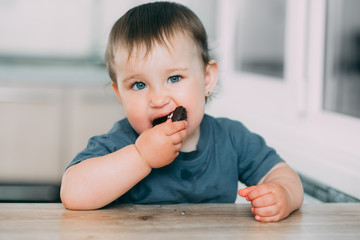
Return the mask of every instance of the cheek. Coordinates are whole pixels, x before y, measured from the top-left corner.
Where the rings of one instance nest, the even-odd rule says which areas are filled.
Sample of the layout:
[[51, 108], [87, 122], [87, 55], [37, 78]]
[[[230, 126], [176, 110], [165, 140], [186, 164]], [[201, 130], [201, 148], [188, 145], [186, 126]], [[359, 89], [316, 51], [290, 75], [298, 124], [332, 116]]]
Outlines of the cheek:
[[137, 133], [141, 134], [142, 132], [150, 127], [149, 124], [148, 120], [146, 117], [146, 110], [142, 104], [141, 101], [132, 101], [126, 100], [123, 104], [126, 115], [131, 125]]
[[189, 81], [186, 82], [183, 88], [180, 92], [181, 93], [184, 100], [189, 99], [186, 101], [191, 101], [194, 103], [199, 101], [204, 98], [205, 81], [203, 78], [203, 76], [198, 76], [196, 77], [195, 77]]
[[205, 99], [203, 91], [205, 91], [200, 87], [196, 88], [191, 88], [186, 96], [185, 96], [183, 104], [187, 109], [188, 115], [188, 123], [189, 129], [191, 132], [196, 130], [200, 124], [204, 114], [205, 108]]
[[128, 119], [131, 125], [135, 131], [139, 134], [140, 134], [145, 131], [145, 130], [149, 128], [147, 123], [144, 122], [144, 117], [136, 115], [128, 115]]

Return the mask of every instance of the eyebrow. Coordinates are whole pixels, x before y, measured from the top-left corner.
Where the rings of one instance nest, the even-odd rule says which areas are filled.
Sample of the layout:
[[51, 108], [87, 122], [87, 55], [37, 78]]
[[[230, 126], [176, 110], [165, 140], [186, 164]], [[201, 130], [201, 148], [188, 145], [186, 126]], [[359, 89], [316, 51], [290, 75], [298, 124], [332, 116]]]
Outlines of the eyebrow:
[[171, 72], [182, 71], [186, 71], [190, 69], [188, 67], [184, 67], [182, 68], [175, 68], [167, 69], [166, 72], [171, 73]]
[[[124, 84], [134, 78], [141, 78], [143, 74], [139, 73], [134, 73], [136, 74], [132, 74], [123, 78], [121, 82], [125, 83]], [[172, 73], [178, 71], [186, 71], [190, 69], [187, 67], [180, 67], [178, 68], [174, 68], [166, 69], [164, 72], [168, 73], [166, 74]]]
[[137, 81], [132, 80], [137, 78], [140, 79], [141, 74], [137, 74], [137, 73], [129, 75], [124, 78], [123, 77], [119, 83], [121, 83], [122, 86], [126, 87], [133, 84], [133, 83]]
[[142, 75], [140, 74], [135, 73], [137, 74], [132, 74], [128, 76], [127, 76], [121, 80], [123, 81], [121, 82], [125, 83], [129, 81], [134, 78], [138, 78], [138, 77]]

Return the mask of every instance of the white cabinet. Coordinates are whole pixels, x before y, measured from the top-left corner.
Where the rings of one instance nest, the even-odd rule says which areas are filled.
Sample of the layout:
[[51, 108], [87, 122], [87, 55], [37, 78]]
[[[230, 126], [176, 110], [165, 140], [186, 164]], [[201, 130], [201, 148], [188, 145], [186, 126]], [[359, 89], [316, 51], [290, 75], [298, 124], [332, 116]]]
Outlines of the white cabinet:
[[85, 147], [88, 140], [91, 136], [107, 132], [116, 121], [124, 117], [121, 105], [110, 88], [71, 88], [67, 87], [43, 88], [0, 87], [0, 182], [29, 182], [34, 183], [38, 182], [59, 183], [64, 170], [75, 154]]
[[61, 130], [59, 127], [62, 117], [61, 112], [62, 89], [6, 88], [0, 87], [0, 181], [12, 182], [25, 181], [29, 180], [33, 182], [40, 181], [49, 181], [53, 182], [58, 179], [58, 175], [61, 152], [61, 145], [60, 138]]
[[67, 108], [66, 108], [68, 117], [69, 115], [67, 126], [68, 135], [66, 137], [68, 153], [63, 162], [65, 168], [80, 150], [85, 148], [90, 137], [108, 132], [111, 129], [115, 122], [121, 119], [125, 116], [122, 106], [111, 88], [112, 87], [106, 88], [72, 89], [67, 92], [68, 96]]

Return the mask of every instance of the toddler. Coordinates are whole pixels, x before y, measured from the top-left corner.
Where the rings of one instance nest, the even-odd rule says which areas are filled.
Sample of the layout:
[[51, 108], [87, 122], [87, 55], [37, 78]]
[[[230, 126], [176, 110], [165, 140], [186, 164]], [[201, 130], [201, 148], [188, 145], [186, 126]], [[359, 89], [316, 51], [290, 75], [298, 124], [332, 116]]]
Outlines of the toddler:
[[[301, 206], [303, 199], [303, 189], [298, 176], [277, 154], [274, 149], [267, 146], [263, 138], [249, 131], [240, 122], [224, 118], [214, 118], [204, 113], [206, 101], [216, 86], [218, 74], [218, 64], [209, 57], [206, 33], [202, 24], [196, 15], [186, 7], [176, 3], [166, 2], [157, 2], [141, 5], [130, 10], [115, 23], [110, 34], [106, 51], [106, 61], [113, 88], [126, 113], [126, 118], [118, 121], [108, 133], [90, 138], [86, 148], [75, 157], [66, 170], [62, 179], [61, 198], [65, 207], [69, 209], [98, 209], [112, 202], [121, 203], [149, 204], [192, 203], [235, 203], [238, 180], [250, 187], [238, 191], [239, 195], [251, 202], [251, 210], [257, 221], [279, 221]], [[153, 127], [153, 122], [163, 118], [182, 105], [186, 110], [186, 120], [176, 121], [169, 119]]]

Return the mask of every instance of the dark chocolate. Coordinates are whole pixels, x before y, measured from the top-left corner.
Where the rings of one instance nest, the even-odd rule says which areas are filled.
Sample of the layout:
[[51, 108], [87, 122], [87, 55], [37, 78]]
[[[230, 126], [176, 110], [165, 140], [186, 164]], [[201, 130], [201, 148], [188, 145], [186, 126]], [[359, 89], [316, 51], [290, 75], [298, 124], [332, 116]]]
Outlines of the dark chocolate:
[[163, 117], [158, 118], [153, 121], [153, 126], [155, 126], [162, 123], [167, 121], [167, 119], [171, 118], [173, 122], [178, 121], [187, 120], [187, 114], [186, 109], [182, 106], [178, 106], [174, 111], [167, 115]]
[[186, 109], [182, 106], [180, 106], [176, 108], [173, 112], [173, 114], [171, 118], [173, 122], [178, 121], [187, 120], [187, 113]]

